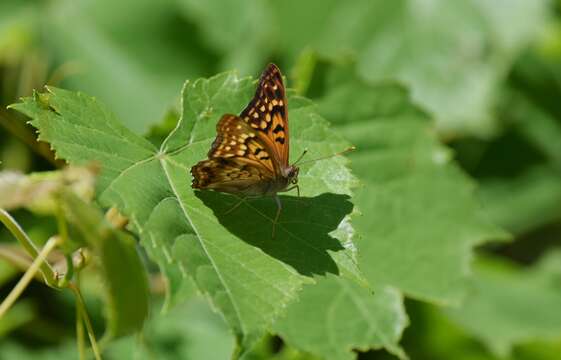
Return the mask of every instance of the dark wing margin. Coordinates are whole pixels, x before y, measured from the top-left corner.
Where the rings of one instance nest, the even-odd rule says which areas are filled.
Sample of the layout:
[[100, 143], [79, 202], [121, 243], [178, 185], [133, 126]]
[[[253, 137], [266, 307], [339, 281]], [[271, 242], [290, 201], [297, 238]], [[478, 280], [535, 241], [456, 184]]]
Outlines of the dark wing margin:
[[253, 98], [245, 109], [241, 112], [240, 117], [249, 124], [252, 129], [265, 136], [260, 136], [268, 147], [272, 149], [273, 155], [281, 166], [285, 167], [288, 166], [289, 156], [289, 136], [287, 112], [287, 103], [284, 85], [281, 73], [277, 66], [271, 63], [266, 68], [261, 75], [257, 89]]

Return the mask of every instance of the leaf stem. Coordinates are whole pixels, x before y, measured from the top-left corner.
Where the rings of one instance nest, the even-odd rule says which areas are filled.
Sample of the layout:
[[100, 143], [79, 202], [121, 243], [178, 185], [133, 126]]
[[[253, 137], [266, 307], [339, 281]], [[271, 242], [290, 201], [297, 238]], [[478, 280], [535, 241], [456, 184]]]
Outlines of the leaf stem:
[[[84, 326], [80, 308], [77, 304], [76, 309], [76, 327], [77, 345], [79, 353], [79, 360], [86, 360], [86, 353], [84, 335]], [[76, 287], [79, 288], [79, 274], [77, 274], [76, 279]]]
[[83, 317], [83, 323], [85, 324], [88, 335], [93, 352], [96, 360], [102, 360], [101, 355], [95, 336], [91, 322], [87, 313], [85, 304], [81, 295], [79, 288], [73, 283], [69, 283], [68, 286], [75, 294], [76, 300], [77, 311], [79, 311], [82, 319]]
[[[36, 246], [12, 216], [8, 212], [1, 208], [0, 209], [0, 220], [20, 243], [27, 252], [36, 260], [39, 253]], [[48, 262], [45, 261], [38, 263], [46, 284], [52, 287], [57, 287], [55, 273]]]
[[16, 285], [0, 305], [0, 320], [4, 315], [10, 308], [17, 299], [23, 292], [35, 275], [41, 266], [45, 261], [49, 253], [58, 245], [59, 241], [59, 237], [51, 237], [43, 248], [36, 257], [31, 265]]

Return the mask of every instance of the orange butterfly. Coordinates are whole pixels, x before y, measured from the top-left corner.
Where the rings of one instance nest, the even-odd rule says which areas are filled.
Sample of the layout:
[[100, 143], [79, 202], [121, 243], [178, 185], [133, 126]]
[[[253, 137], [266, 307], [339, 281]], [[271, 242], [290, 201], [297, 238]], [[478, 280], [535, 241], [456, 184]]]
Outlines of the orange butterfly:
[[192, 187], [198, 189], [210, 189], [245, 196], [253, 196], [274, 195], [277, 202], [278, 210], [274, 221], [276, 225], [282, 206], [276, 193], [291, 190], [295, 188], [299, 190], [297, 185], [299, 168], [289, 164], [289, 136], [286, 95], [281, 73], [276, 65], [270, 63], [262, 74], [254, 97], [239, 116], [231, 114], [223, 115], [217, 125], [217, 135], [208, 154], [208, 160], [203, 160], [191, 168], [193, 178]]
[[217, 125], [217, 135], [208, 153], [208, 159], [200, 162], [190, 169], [193, 176], [192, 189], [208, 189], [242, 196], [242, 200], [231, 211], [239, 205], [245, 197], [271, 195], [275, 198], [278, 208], [273, 224], [273, 237], [282, 207], [277, 193], [296, 188], [299, 195], [298, 178], [299, 168], [294, 164], [289, 166], [289, 133], [285, 90], [281, 73], [276, 65], [270, 63], [262, 73], [254, 97], [239, 116], [231, 114], [223, 115]]

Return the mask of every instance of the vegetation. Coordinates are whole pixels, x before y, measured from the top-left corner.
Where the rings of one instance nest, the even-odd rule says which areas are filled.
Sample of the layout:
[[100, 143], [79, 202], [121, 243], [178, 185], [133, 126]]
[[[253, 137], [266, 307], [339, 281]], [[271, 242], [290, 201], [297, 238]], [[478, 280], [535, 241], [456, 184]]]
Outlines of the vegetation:
[[[561, 349], [561, 109], [561, 3], [557, 1], [409, 0], [299, 1], [168, 0], [164, 1], [4, 0], [0, 3], [0, 240], [0, 358], [35, 359], [330, 359], [557, 359]], [[231, 212], [238, 199], [232, 195], [191, 189], [190, 168], [206, 156], [222, 114], [239, 113], [253, 96], [258, 75], [270, 60], [280, 65], [287, 83], [292, 162], [307, 148], [307, 159], [321, 158], [356, 145], [352, 153], [302, 165], [299, 176], [300, 198], [291, 192], [281, 195], [283, 210], [274, 239], [270, 232], [277, 204], [268, 197], [248, 200]]]

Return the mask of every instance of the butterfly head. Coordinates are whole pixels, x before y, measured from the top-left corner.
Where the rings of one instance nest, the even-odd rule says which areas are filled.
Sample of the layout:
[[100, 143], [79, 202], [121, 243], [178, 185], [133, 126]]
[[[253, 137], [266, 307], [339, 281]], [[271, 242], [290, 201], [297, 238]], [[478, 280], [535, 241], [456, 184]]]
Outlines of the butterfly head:
[[293, 165], [286, 167], [285, 173], [285, 177], [287, 180], [289, 184], [297, 185], [298, 181], [299, 167]]

